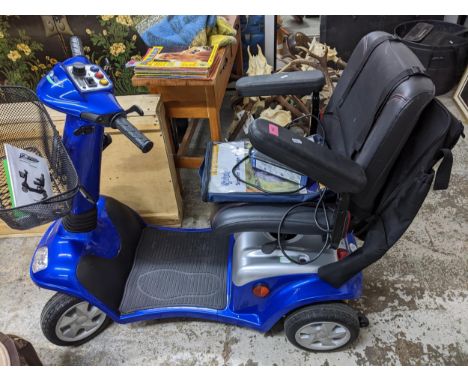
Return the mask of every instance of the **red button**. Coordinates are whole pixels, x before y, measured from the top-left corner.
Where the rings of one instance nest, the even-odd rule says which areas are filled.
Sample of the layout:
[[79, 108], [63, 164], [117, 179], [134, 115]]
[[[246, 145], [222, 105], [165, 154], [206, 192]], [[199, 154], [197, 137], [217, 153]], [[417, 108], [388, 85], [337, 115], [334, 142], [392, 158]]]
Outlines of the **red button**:
[[100, 79], [104, 77], [102, 72], [97, 72], [95, 75], [96, 78]]

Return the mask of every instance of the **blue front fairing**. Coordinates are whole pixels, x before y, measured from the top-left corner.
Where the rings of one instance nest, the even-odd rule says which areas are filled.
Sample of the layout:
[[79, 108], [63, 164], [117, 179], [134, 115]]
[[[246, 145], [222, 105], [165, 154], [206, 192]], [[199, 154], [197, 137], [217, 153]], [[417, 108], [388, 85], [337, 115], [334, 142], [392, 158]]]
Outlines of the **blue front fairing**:
[[56, 110], [72, 116], [79, 117], [83, 112], [92, 113], [99, 115], [114, 114], [122, 111], [121, 107], [118, 103], [113, 93], [113, 87], [111, 86], [106, 90], [85, 93], [78, 90], [70, 78], [65, 68], [67, 66], [79, 62], [85, 64], [90, 64], [89, 60], [83, 56], [79, 56], [68, 59], [61, 63], [56, 64], [50, 72], [44, 77], [40, 81], [37, 87], [37, 95], [40, 100], [49, 107]]
[[[97, 88], [93, 91], [84, 92], [79, 90], [65, 68], [76, 63], [91, 64], [87, 57], [78, 56], [66, 60], [62, 63], [57, 64], [39, 83], [37, 87], [38, 98], [49, 107], [67, 115], [66, 121], [63, 133], [63, 142], [79, 176], [81, 186], [90, 195], [93, 200], [98, 200], [100, 179], [102, 145], [104, 132], [104, 126], [94, 123], [82, 118], [83, 112], [99, 115], [115, 115], [123, 110], [114, 96], [112, 82], [104, 89]], [[72, 214], [84, 213], [95, 207], [87, 200], [79, 192], [73, 201]], [[88, 134], [79, 134], [78, 130], [87, 126], [93, 126], [92, 132]], [[99, 69], [105, 76], [104, 71]]]

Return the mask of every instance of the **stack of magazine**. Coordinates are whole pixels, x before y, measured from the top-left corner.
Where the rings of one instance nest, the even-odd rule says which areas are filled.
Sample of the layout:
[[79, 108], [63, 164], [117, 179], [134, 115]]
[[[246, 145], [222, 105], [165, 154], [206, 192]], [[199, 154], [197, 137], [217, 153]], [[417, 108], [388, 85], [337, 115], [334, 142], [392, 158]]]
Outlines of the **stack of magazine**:
[[218, 45], [210, 47], [203, 46], [184, 49], [179, 48], [165, 49], [159, 45], [149, 49], [140, 62], [131, 61], [127, 63], [127, 67], [134, 67], [135, 76], [141, 78], [176, 78], [199, 79], [208, 79], [217, 65], [218, 57], [217, 58]]

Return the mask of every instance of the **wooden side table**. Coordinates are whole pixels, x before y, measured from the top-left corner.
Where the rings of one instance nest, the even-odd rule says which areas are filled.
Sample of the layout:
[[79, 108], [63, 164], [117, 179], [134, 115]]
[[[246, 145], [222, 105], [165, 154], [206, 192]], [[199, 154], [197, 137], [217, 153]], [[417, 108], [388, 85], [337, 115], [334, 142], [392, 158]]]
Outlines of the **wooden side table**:
[[220, 141], [221, 135], [220, 110], [232, 69], [235, 63], [236, 74], [242, 75], [242, 55], [239, 16], [225, 16], [237, 31], [237, 44], [221, 48], [218, 53], [220, 58], [210, 77], [206, 79], [181, 79], [159, 78], [139, 78], [133, 77], [132, 82], [134, 86], [142, 86], [147, 88], [149, 92], [159, 94], [164, 105], [168, 128], [172, 129], [170, 122], [172, 118], [185, 118], [192, 119], [180, 145], [176, 151], [177, 144], [173, 140], [174, 135], [171, 131], [166, 135], [172, 139], [170, 143], [175, 157], [176, 166], [184, 168], [198, 168], [201, 164], [204, 157], [194, 157], [186, 156], [186, 151], [197, 125], [194, 120], [208, 118], [212, 141]]

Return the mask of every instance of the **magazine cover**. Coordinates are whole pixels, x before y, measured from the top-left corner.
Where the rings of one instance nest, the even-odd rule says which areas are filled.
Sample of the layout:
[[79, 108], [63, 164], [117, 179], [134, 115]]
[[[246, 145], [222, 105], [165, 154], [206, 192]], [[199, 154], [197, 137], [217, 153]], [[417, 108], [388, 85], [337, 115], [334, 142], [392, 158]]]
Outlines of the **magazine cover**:
[[210, 68], [214, 61], [218, 49], [218, 45], [211, 47], [203, 46], [190, 48], [182, 50], [172, 50], [163, 51], [164, 47], [157, 46], [149, 49], [141, 61], [134, 66], [138, 69], [141, 68], [196, 68], [205, 69]]

